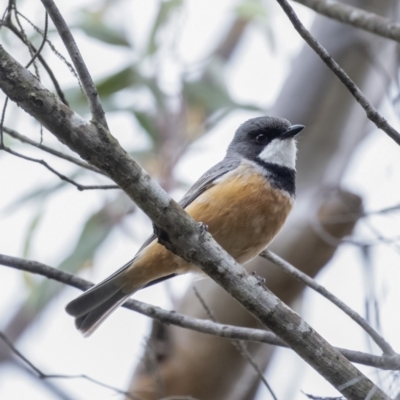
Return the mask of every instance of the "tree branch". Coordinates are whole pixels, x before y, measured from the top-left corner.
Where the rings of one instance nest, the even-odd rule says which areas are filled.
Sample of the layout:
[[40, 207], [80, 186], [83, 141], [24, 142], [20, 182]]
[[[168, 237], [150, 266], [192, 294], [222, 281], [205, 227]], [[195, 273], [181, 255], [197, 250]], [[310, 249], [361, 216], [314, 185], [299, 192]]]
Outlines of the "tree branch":
[[323, 15], [341, 22], [364, 30], [395, 41], [400, 42], [400, 24], [383, 17], [374, 13], [365, 11], [365, 10], [332, 0], [293, 0]]
[[[69, 106], [69, 105], [61, 88], [59, 83], [52, 70], [43, 57], [38, 53], [38, 58], [44, 69], [45, 69], [49, 76], [59, 97], [65, 105]], [[29, 51], [37, 52], [36, 47], [26, 39], [22, 33], [14, 25], [11, 20], [3, 21], [4, 25], [9, 29], [28, 47]]]
[[46, 161], [27, 156], [19, 153], [6, 146], [0, 144], [0, 150], [3, 150], [13, 155], [26, 160], [43, 165], [47, 169], [58, 177], [62, 180], [67, 182], [71, 184], [76, 187], [79, 191], [90, 190], [102, 190], [117, 189], [121, 189], [116, 185], [82, 185], [62, 174], [49, 165]]
[[344, 312], [360, 326], [365, 330], [386, 355], [396, 356], [400, 359], [400, 355], [396, 354], [390, 344], [375, 330], [374, 330], [362, 316], [348, 306], [316, 281], [277, 255], [268, 250], [265, 250], [259, 255], [268, 260], [289, 274], [296, 279], [303, 283], [317, 292], [334, 304]]
[[65, 154], [47, 146], [32, 140], [26, 136], [19, 133], [12, 129], [3, 126], [3, 131], [12, 137], [24, 143], [29, 144], [42, 150], [59, 158], [64, 159], [85, 169], [90, 170], [99, 174], [104, 175], [104, 173], [99, 169], [75, 157]]
[[31, 59], [25, 67], [26, 68], [28, 69], [31, 64], [34, 63], [35, 59], [39, 56], [45, 44], [47, 39], [48, 23], [48, 14], [46, 11], [45, 16], [45, 27], [43, 35], [43, 39], [41, 44], [38, 49], [35, 53]]
[[391, 126], [387, 121], [368, 100], [355, 83], [333, 58], [328, 52], [311, 34], [304, 26], [299, 19], [291, 6], [287, 0], [276, 0], [280, 5], [288, 17], [295, 29], [306, 42], [317, 54], [339, 79], [345, 86], [365, 111], [367, 116], [378, 128], [382, 130], [400, 146], [400, 133]]
[[118, 394], [122, 394], [129, 398], [133, 400], [141, 400], [134, 395], [130, 393], [112, 386], [104, 383], [89, 376], [84, 374], [75, 375], [57, 374], [46, 374], [41, 370], [37, 367], [29, 360], [16, 348], [8, 337], [4, 333], [0, 331], [0, 337], [3, 341], [7, 345], [14, 355], [18, 357], [21, 360], [36, 374], [38, 378], [43, 380], [48, 379], [83, 379], [91, 382], [102, 387], [112, 390]]
[[345, 396], [350, 400], [360, 400], [370, 396], [370, 400], [387, 399], [388, 396], [338, 352], [292, 310], [276, 297], [269, 289], [262, 285], [216, 243], [210, 234], [204, 231], [204, 226], [196, 222], [152, 180], [149, 176], [121, 147], [113, 136], [101, 125], [95, 122], [89, 123], [62, 103], [51, 93], [42, 86], [33, 75], [18, 63], [0, 46], [0, 87], [8, 96], [84, 159], [101, 169], [149, 216], [160, 234], [159, 241], [169, 249], [187, 261], [198, 266], [244, 306], [248, 311], [284, 341], [309, 364], [314, 368]]
[[[217, 323], [209, 320], [203, 320], [178, 313], [174, 311], [168, 311], [156, 306], [135, 300], [131, 299], [122, 305], [122, 307], [134, 311], [165, 324], [175, 325], [185, 329], [190, 329], [205, 334], [212, 335], [228, 339], [265, 343], [283, 347], [288, 347], [285, 343], [270, 332], [259, 329], [245, 328], [229, 325]], [[88, 289], [94, 284], [86, 280], [60, 270], [35, 261], [25, 260], [20, 258], [8, 256], [0, 254], [0, 264], [6, 266], [16, 269], [40, 275], [76, 288], [83, 291]], [[341, 348], [336, 349], [346, 357], [349, 361], [385, 370], [400, 370], [400, 361], [396, 358], [387, 355], [379, 356]]]
[[77, 72], [88, 100], [92, 115], [93, 120], [101, 125], [106, 129], [108, 129], [108, 127], [104, 111], [96, 88], [90, 74], [68, 26], [53, 0], [41, 0], [46, 10], [53, 22], [69, 54]]

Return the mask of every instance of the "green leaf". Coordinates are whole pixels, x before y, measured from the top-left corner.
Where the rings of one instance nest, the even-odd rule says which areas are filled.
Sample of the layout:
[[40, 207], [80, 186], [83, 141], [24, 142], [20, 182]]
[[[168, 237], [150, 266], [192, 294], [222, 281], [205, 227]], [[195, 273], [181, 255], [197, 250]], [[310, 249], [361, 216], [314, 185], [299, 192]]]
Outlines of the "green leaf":
[[183, 0], [168, 0], [166, 1], [162, 1], [160, 5], [159, 10], [151, 31], [148, 42], [146, 54], [151, 55], [157, 51], [158, 47], [158, 38], [160, 34], [161, 29], [166, 25], [172, 16], [174, 12], [178, 10], [183, 4]]
[[[109, 108], [116, 109], [112, 105], [112, 96], [120, 91], [137, 85], [143, 84], [144, 80], [138, 72], [135, 65], [128, 65], [104, 78], [97, 80], [96, 85], [97, 89], [102, 101], [104, 104], [107, 112]], [[89, 112], [87, 100], [84, 94], [80, 91], [78, 87], [73, 87], [65, 91], [66, 96], [74, 110], [79, 113], [84, 114]]]
[[268, 14], [267, 10], [262, 1], [258, 0], [243, 0], [236, 8], [236, 12], [238, 16], [244, 19], [251, 20], [255, 19], [262, 20], [266, 21], [268, 18]]
[[[86, 266], [91, 265], [95, 252], [108, 237], [112, 231], [113, 227], [120, 222], [122, 218], [127, 213], [122, 211], [115, 212], [112, 208], [112, 203], [107, 205], [97, 212], [90, 216], [84, 225], [80, 236], [75, 247], [71, 252], [57, 268], [75, 274], [81, 269]], [[32, 310], [40, 310], [51, 299], [56, 295], [61, 285], [48, 280], [42, 280], [39, 284], [34, 287], [27, 302]]]
[[130, 66], [125, 67], [119, 71], [103, 79], [99, 80], [96, 84], [98, 91], [100, 96], [107, 97], [119, 91], [135, 85], [141, 84], [143, 83], [143, 79], [133, 65], [128, 65]]
[[148, 134], [153, 140], [154, 142], [158, 142], [159, 138], [159, 131], [157, 128], [155, 121], [155, 117], [146, 112], [138, 111], [133, 110], [132, 112], [141, 126]]
[[128, 37], [125, 31], [120, 26], [110, 25], [104, 17], [104, 13], [102, 11], [98, 12], [94, 12], [82, 11], [80, 20], [75, 26], [81, 29], [89, 36], [105, 43], [113, 45], [131, 47], [131, 43], [129, 42]]

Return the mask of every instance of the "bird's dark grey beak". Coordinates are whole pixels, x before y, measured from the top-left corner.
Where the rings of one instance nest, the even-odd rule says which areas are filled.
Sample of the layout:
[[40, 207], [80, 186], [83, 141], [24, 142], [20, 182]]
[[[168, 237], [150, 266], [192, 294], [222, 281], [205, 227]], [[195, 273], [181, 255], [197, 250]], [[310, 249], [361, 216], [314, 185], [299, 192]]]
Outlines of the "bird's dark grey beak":
[[280, 136], [279, 138], [282, 139], [286, 139], [291, 138], [295, 136], [299, 133], [304, 129], [304, 126], [302, 125], [291, 125], [288, 130], [281, 135]]

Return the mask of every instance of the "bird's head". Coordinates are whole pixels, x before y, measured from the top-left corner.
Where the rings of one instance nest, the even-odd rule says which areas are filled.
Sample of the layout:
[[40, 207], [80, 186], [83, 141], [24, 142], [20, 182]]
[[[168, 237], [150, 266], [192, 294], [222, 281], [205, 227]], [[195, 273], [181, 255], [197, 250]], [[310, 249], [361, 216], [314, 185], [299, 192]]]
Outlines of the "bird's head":
[[251, 119], [243, 123], [237, 130], [233, 139], [228, 148], [228, 154], [235, 153], [250, 160], [259, 160], [262, 162], [274, 164], [293, 169], [295, 169], [295, 165], [297, 149], [295, 137], [304, 127], [303, 125], [292, 125], [287, 119], [266, 116]]

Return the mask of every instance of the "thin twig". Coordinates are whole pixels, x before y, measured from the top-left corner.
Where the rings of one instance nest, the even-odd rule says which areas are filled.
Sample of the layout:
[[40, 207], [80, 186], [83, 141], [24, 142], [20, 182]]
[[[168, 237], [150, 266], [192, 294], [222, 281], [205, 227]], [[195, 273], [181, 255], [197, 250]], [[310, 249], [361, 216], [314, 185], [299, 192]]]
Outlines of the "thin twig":
[[332, 0], [292, 0], [314, 10], [318, 13], [341, 22], [364, 30], [378, 35], [387, 38], [400, 42], [400, 24], [383, 17], [374, 13], [342, 3]]
[[[48, 37], [46, 37], [46, 41], [53, 52], [67, 67], [75, 78], [76, 78], [82, 92], [83, 93], [84, 92], [80, 82], [79, 77], [72, 64], [59, 52], [51, 41]], [[44, 37], [44, 32], [23, 14], [17, 10], [17, 14], [22, 17], [25, 21], [31, 25], [34, 30], [42, 36]]]
[[104, 383], [91, 377], [84, 374], [71, 375], [63, 374], [46, 374], [37, 367], [29, 360], [16, 348], [8, 337], [4, 333], [0, 331], [0, 337], [9, 348], [15, 356], [16, 356], [20, 359], [41, 379], [84, 379], [102, 387], [112, 390], [117, 393], [122, 394], [133, 400], [138, 400], [138, 398], [130, 393], [123, 390], [110, 385]]
[[8, 95], [5, 99], [1, 115], [0, 124], [0, 149], [3, 149], [4, 147], [4, 132], [3, 134], [4, 129], [4, 125], [5, 115], [8, 103], [9, 98]]
[[306, 42], [317, 54], [339, 79], [345, 86], [365, 111], [367, 116], [378, 128], [382, 130], [398, 144], [400, 145], [400, 133], [391, 126], [384, 117], [380, 115], [376, 109], [368, 100], [356, 84], [331, 56], [327, 51], [311, 34], [304, 26], [299, 19], [291, 6], [287, 0], [277, 0], [296, 30]]
[[[12, 1], [12, 8], [14, 12], [14, 17], [19, 28], [19, 31], [22, 37], [23, 37], [24, 43], [30, 43], [30, 42], [22, 24], [18, 16], [18, 12], [17, 7], [16, 0]], [[33, 63], [36, 77], [40, 82], [40, 74], [39, 69], [36, 62], [34, 60]], [[32, 48], [32, 47], [28, 45], [28, 50], [32, 58], [34, 58], [35, 52]], [[10, 23], [12, 23], [11, 17], [9, 21]]]
[[46, 11], [45, 16], [45, 26], [42, 43], [36, 52], [28, 63], [25, 67], [27, 70], [29, 67], [35, 60], [40, 54], [45, 44], [47, 39], [48, 23], [48, 15]]
[[39, 159], [33, 158], [19, 153], [3, 145], [1, 149], [13, 155], [26, 160], [43, 165], [46, 168], [62, 180], [67, 182], [75, 186], [79, 191], [90, 190], [99, 190], [121, 189], [116, 185], [82, 185], [78, 183], [64, 175], [60, 173], [49, 165], [46, 161]]
[[91, 76], [68, 26], [53, 0], [41, 0], [46, 10], [50, 16], [69, 54], [78, 74], [88, 100], [92, 115], [93, 120], [101, 125], [105, 128], [108, 129], [105, 113], [101, 104], [98, 93]]
[[348, 306], [316, 281], [301, 271], [296, 268], [285, 260], [268, 250], [265, 250], [259, 255], [268, 260], [288, 273], [293, 277], [319, 293], [334, 304], [344, 312], [360, 326], [365, 330], [386, 355], [395, 355], [396, 353], [390, 345], [379, 333], [374, 330], [362, 316]]
[[65, 154], [47, 146], [32, 140], [26, 136], [19, 133], [7, 127], [3, 127], [3, 131], [14, 138], [20, 140], [21, 142], [29, 144], [42, 150], [59, 158], [64, 159], [79, 166], [88, 170], [90, 170], [99, 174], [105, 175], [101, 170], [94, 166], [84, 161], [72, 156]]
[[[255, 342], [270, 344], [283, 347], [287, 347], [285, 343], [270, 332], [259, 329], [245, 328], [223, 324], [215, 323], [208, 320], [203, 320], [183, 315], [173, 311], [168, 311], [156, 306], [131, 299], [122, 305], [123, 307], [159, 321], [165, 324], [170, 324], [202, 333], [229, 339], [244, 340]], [[26, 260], [19, 258], [0, 254], [0, 264], [5, 266], [40, 275], [76, 288], [80, 290], [86, 290], [93, 286], [93, 283], [81, 278], [60, 270], [35, 261]], [[397, 355], [393, 356], [379, 356], [341, 348], [336, 349], [352, 362], [386, 370], [400, 370], [400, 356]]]
[[[52, 70], [43, 57], [39, 53], [38, 58], [43, 67], [46, 71], [49, 76], [60, 99], [65, 105], [69, 106], [68, 100], [67, 101], [59, 83]], [[36, 52], [37, 50], [35, 46], [30, 42], [25, 39], [23, 35], [12, 22], [11, 20], [7, 20], [4, 25], [14, 33], [31, 51]]]
[[[243, 358], [246, 359], [253, 368], [264, 385], [274, 400], [278, 400], [274, 392], [268, 382], [264, 376], [263, 372], [250, 353], [247, 348], [246, 344], [241, 341], [237, 340], [231, 340], [232, 344]], [[193, 288], [195, 295], [199, 301], [208, 316], [213, 322], [218, 323], [217, 319], [215, 315], [206, 303], [195, 286]]]

